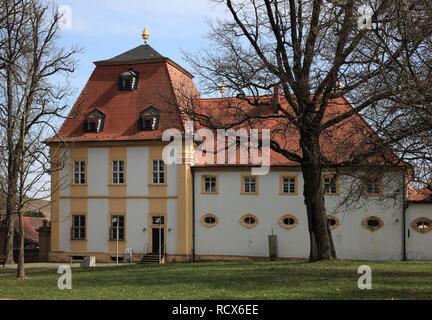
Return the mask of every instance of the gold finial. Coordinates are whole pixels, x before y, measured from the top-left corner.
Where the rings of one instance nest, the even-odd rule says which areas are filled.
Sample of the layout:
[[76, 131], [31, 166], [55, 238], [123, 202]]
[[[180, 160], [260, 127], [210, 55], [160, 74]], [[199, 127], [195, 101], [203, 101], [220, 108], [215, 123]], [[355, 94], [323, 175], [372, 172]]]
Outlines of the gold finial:
[[147, 28], [144, 28], [144, 31], [142, 33], [142, 37], [144, 41], [144, 43], [147, 43], [148, 39], [149, 41], [150, 35]]
[[225, 89], [222, 85], [219, 89], [219, 92], [223, 95], [225, 93]]

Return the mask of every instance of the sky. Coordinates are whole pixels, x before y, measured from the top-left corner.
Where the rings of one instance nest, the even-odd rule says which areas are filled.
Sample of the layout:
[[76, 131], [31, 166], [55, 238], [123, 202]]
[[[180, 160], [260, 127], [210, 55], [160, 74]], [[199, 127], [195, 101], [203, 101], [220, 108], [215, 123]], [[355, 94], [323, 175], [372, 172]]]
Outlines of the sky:
[[60, 32], [59, 45], [66, 47], [73, 45], [78, 45], [83, 48], [83, 54], [79, 55], [78, 67], [71, 80], [71, 84], [78, 91], [72, 100], [76, 98], [86, 82], [94, 68], [93, 61], [108, 59], [144, 43], [140, 35], [146, 26], [150, 33], [149, 44], [162, 55], [170, 58], [189, 70], [188, 65], [182, 58], [182, 50], [195, 53], [208, 45], [209, 41], [206, 37], [209, 30], [208, 21], [226, 14], [226, 9], [206, 0], [52, 0], [61, 8], [65, 8], [66, 27]]

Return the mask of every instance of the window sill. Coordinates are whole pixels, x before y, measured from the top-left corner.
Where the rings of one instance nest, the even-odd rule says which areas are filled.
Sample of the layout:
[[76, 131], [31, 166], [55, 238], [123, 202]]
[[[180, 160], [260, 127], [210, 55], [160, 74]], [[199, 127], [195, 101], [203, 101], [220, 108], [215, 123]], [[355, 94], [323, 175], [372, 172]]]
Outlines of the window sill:
[[279, 195], [282, 196], [298, 196], [298, 195], [297, 191], [296, 193], [288, 193], [280, 192]]
[[83, 184], [79, 184], [73, 183], [70, 185], [73, 187], [86, 187], [89, 185], [87, 183]]
[[[123, 240], [121, 239], [120, 239], [117, 241], [121, 242], [125, 242], [128, 240], [124, 239]], [[111, 239], [108, 241], [112, 242], [116, 242], [117, 240], [115, 239]]]
[[220, 193], [216, 192], [201, 192], [202, 195], [217, 195]]
[[260, 194], [257, 192], [242, 192], [239, 194], [244, 195], [258, 196]]
[[167, 186], [169, 185], [165, 183], [159, 184], [155, 183], [151, 183], [147, 185], [150, 187], [152, 186], [161, 187]]
[[120, 184], [111, 183], [109, 184], [108, 185], [108, 186], [117, 187], [124, 187], [128, 185], [126, 183]]
[[74, 241], [78, 241], [87, 242], [87, 239], [74, 239], [72, 238], [69, 240]]

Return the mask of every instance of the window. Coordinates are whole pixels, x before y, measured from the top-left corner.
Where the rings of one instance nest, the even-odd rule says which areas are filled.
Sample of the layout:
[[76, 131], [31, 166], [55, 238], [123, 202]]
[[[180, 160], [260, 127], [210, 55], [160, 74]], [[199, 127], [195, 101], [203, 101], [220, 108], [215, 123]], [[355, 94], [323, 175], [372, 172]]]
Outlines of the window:
[[338, 218], [334, 216], [328, 216], [327, 218], [327, 222], [331, 230], [336, 229], [340, 224], [340, 222]]
[[324, 192], [326, 195], [337, 194], [339, 193], [338, 186], [338, 177], [336, 176], [325, 176], [323, 180], [324, 184]]
[[117, 228], [118, 230], [118, 240], [122, 240], [121, 241], [125, 240], [125, 217], [121, 215], [115, 215], [111, 217], [110, 240], [117, 240]]
[[120, 74], [119, 85], [119, 89], [121, 90], [128, 91], [132, 91], [137, 89], [138, 79], [138, 73], [133, 70], [134, 69], [129, 69], [129, 70]]
[[206, 227], [209, 228], [215, 227], [218, 223], [219, 222], [217, 217], [215, 215], [211, 214], [205, 214], [207, 215], [203, 215], [200, 220], [201, 224]]
[[157, 130], [159, 125], [160, 113], [158, 110], [153, 107], [152, 107], [144, 111], [141, 115], [141, 128], [139, 128], [143, 131], [148, 131]]
[[366, 186], [366, 190], [367, 194], [377, 194], [381, 193], [382, 189], [382, 179], [381, 179], [377, 178], [379, 179], [374, 179], [374, 180], [367, 183]]
[[374, 216], [370, 216], [372, 217], [368, 217], [363, 220], [362, 224], [364, 228], [372, 232], [376, 231], [380, 229], [384, 226], [384, 223], [382, 219], [378, 217]]
[[124, 161], [122, 160], [116, 160], [112, 162], [112, 183], [115, 184], [124, 184], [124, 171]]
[[258, 223], [259, 222], [257, 217], [255, 215], [249, 214], [245, 214], [240, 220], [240, 224], [249, 229], [252, 228], [254, 228]]
[[284, 228], [287, 229], [291, 229], [295, 227], [298, 223], [298, 218], [292, 215], [285, 215], [281, 217], [280, 217], [278, 221], [279, 225]]
[[249, 176], [246, 176], [242, 177], [242, 188], [241, 193], [244, 194], [257, 194], [258, 192], [258, 184], [257, 177]]
[[153, 160], [152, 163], [153, 180], [153, 184], [164, 184], [165, 182], [165, 177], [164, 173], [165, 169], [164, 162], [163, 160]]
[[72, 218], [72, 222], [71, 239], [74, 240], [85, 240], [85, 219], [86, 219], [85, 215], [73, 215]]
[[75, 161], [74, 164], [74, 184], [84, 184], [86, 183], [85, 172], [85, 161]]
[[153, 216], [152, 219], [152, 223], [158, 225], [164, 225], [164, 216]]
[[217, 189], [217, 177], [215, 176], [202, 176], [202, 193], [207, 194], [215, 194], [218, 192]]
[[416, 219], [411, 223], [411, 227], [416, 231], [420, 233], [426, 233], [432, 230], [432, 220], [428, 218], [424, 217], [420, 217]]
[[294, 176], [283, 176], [279, 179], [281, 179], [280, 184], [280, 194], [288, 195], [291, 194], [297, 194], [297, 178]]
[[91, 133], [98, 133], [103, 131], [103, 128], [105, 116], [103, 113], [98, 110], [94, 110], [86, 116], [86, 126], [85, 131]]

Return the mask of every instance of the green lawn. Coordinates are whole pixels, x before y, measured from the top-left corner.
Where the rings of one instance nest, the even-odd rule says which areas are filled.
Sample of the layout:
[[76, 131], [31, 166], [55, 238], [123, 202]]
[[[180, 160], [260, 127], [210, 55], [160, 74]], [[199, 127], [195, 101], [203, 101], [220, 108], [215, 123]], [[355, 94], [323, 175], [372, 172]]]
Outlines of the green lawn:
[[[27, 269], [27, 280], [15, 280], [15, 270], [0, 269], [0, 298], [5, 299], [432, 299], [432, 263], [424, 262], [374, 263], [340, 261], [311, 264], [297, 261], [284, 262], [238, 262], [214, 263], [150, 265], [137, 265], [117, 267], [108, 267], [89, 269], [73, 268], [73, 290], [61, 290], [57, 288], [58, 275], [55, 269]], [[371, 265], [373, 273], [373, 290], [358, 290], [357, 285], [357, 267], [363, 264]]]

